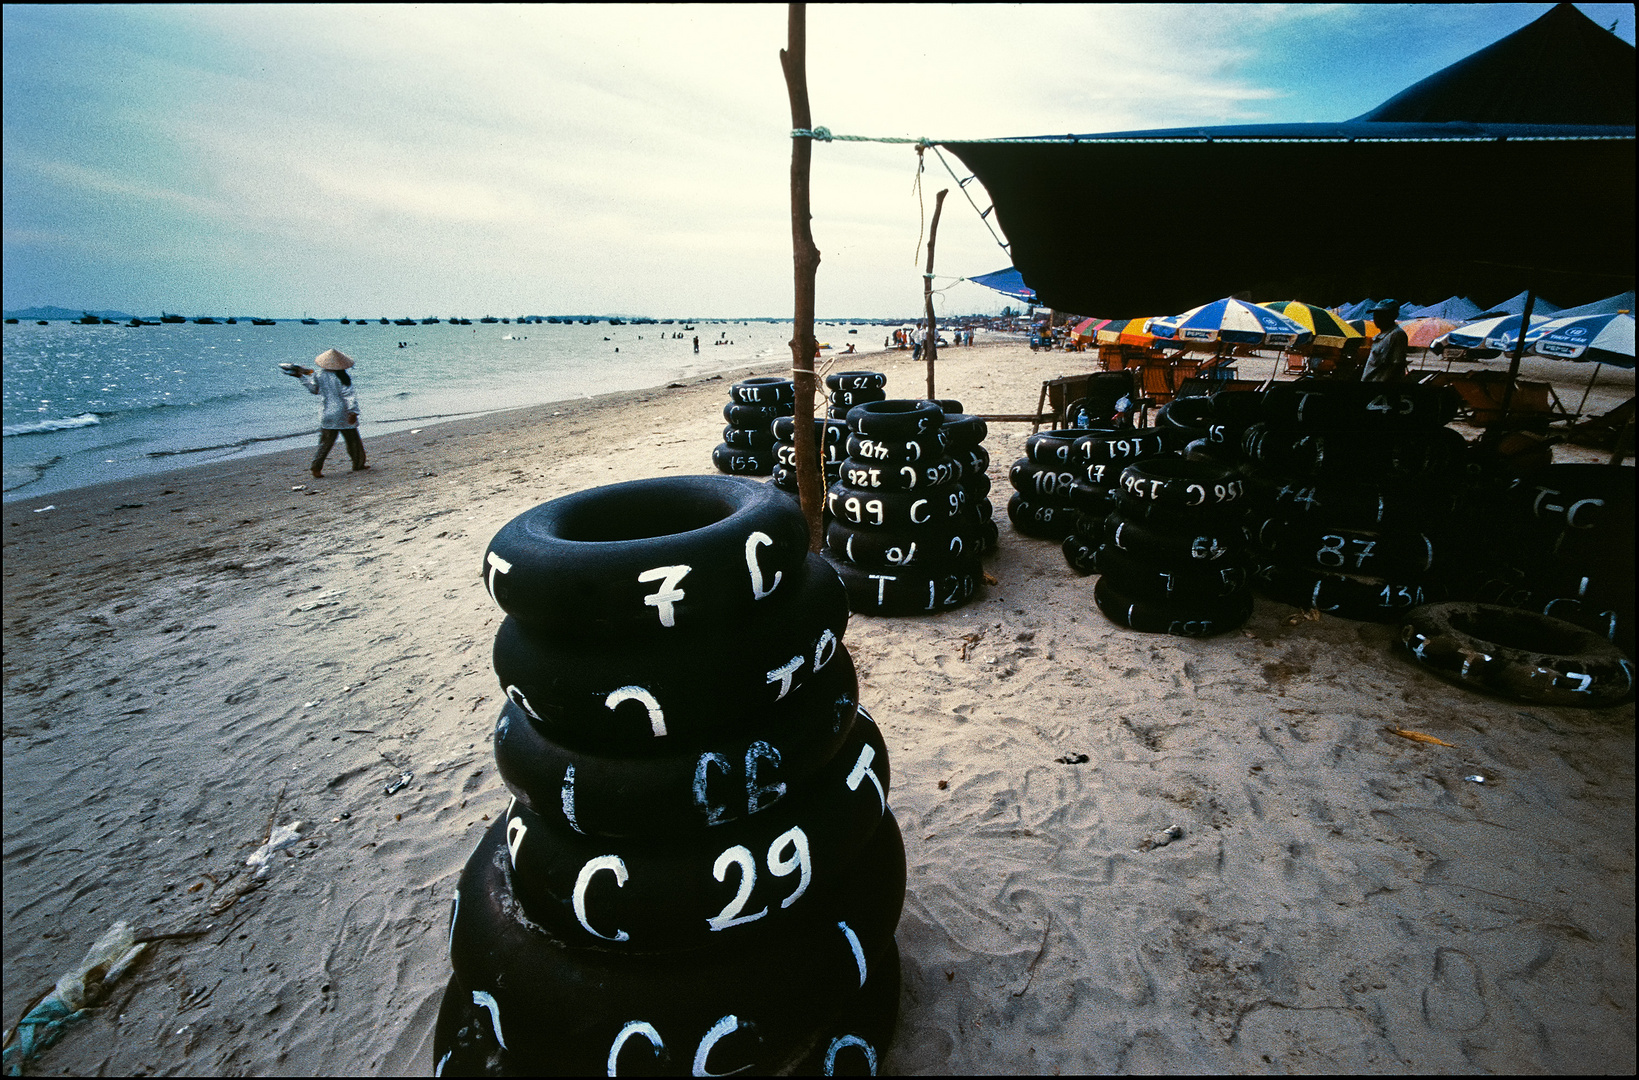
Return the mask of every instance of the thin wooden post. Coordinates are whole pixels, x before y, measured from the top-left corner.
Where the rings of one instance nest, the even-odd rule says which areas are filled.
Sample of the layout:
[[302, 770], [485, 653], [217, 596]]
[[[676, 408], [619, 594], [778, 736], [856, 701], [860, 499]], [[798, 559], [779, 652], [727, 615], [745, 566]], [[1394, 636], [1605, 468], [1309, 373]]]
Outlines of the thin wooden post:
[[[816, 393], [814, 318], [817, 269], [821, 258], [811, 232], [810, 189], [812, 138], [803, 136], [792, 138], [791, 191], [795, 295], [794, 328], [790, 345], [793, 354], [795, 466], [801, 506], [808, 524], [811, 550], [818, 553], [823, 541], [822, 515], [824, 488], [814, 430], [814, 398]], [[810, 130], [811, 116], [806, 79], [806, 42], [805, 3], [791, 3], [788, 7], [788, 45], [779, 55], [788, 90], [793, 129]]]
[[942, 189], [937, 193], [935, 211], [930, 225], [924, 283], [925, 316], [927, 325], [925, 351], [927, 367], [927, 400], [935, 399], [935, 364], [937, 348], [937, 335], [932, 294], [932, 286], [936, 237], [943, 201], [949, 189]]
[[1509, 377], [1501, 407], [1501, 414], [1498, 422], [1506, 427], [1508, 413], [1513, 399], [1525, 344], [1525, 340], [1534, 306], [1535, 291], [1527, 290], [1519, 334], [1510, 360]]

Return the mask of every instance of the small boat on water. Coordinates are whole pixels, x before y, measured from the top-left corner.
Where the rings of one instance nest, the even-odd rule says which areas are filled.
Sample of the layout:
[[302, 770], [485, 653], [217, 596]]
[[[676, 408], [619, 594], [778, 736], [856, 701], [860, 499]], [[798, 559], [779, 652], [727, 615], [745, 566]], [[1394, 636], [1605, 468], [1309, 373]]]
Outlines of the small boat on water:
[[174, 315], [162, 312], [161, 322], [168, 324], [179, 324], [187, 322], [186, 317], [179, 315]]
[[417, 325], [416, 320], [407, 317], [393, 320], [394, 325], [403, 326], [412, 326]]
[[318, 320], [308, 318], [304, 318], [299, 321], [303, 325], [318, 325]]
[[225, 321], [225, 325], [236, 325], [238, 321], [235, 317], [228, 317]]
[[610, 318], [608, 321], [609, 325], [616, 326], [626, 325], [626, 321], [618, 318]]
[[49, 325], [49, 320], [37, 320], [35, 325], [44, 326]]
[[429, 317], [420, 320], [421, 325], [436, 325], [442, 321], [436, 317]]
[[386, 317], [382, 317], [378, 320], [380, 325], [389, 325], [390, 321]]
[[205, 317], [198, 317], [192, 321], [197, 325], [219, 325], [219, 321], [207, 316]]
[[486, 315], [486, 316], [480, 319], [480, 323], [487, 324], [494, 324], [500, 322], [496, 317]]
[[14, 324], [19, 324], [20, 320], [17, 318], [7, 318], [4, 320], [7, 325]]
[[78, 325], [100, 325], [102, 319], [86, 311], [81, 318], [75, 321]]
[[251, 321], [253, 325], [264, 326], [276, 325], [276, 320], [268, 319], [253, 318]]

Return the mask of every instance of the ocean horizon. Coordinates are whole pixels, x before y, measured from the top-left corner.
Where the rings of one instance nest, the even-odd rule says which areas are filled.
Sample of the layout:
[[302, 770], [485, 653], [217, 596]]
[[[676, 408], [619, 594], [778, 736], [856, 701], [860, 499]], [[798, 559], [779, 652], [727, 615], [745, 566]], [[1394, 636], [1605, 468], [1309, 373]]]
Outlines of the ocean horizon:
[[[654, 387], [733, 369], [788, 360], [792, 322], [748, 319], [623, 325], [567, 323], [398, 325], [281, 322], [276, 326], [169, 324], [158, 327], [21, 323], [4, 326], [4, 502], [105, 482], [314, 444], [320, 401], [276, 367], [285, 361], [311, 367], [314, 356], [334, 346], [354, 358], [363, 438], [512, 408], [589, 398], [616, 391]], [[880, 323], [852, 320], [817, 322], [816, 337], [840, 351], [849, 343], [873, 350]]]

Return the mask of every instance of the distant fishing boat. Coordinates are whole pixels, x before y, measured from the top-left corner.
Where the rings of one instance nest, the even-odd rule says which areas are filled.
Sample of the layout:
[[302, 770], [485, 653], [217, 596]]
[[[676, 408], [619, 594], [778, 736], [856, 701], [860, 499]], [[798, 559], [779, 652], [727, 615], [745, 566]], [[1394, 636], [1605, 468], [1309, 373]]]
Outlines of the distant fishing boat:
[[317, 319], [304, 318], [299, 321], [303, 325], [311, 325], [315, 326], [319, 324]]
[[49, 320], [37, 320], [35, 325], [44, 326], [49, 325]]
[[7, 318], [4, 320], [6, 324], [17, 324], [21, 321], [17, 318]]
[[429, 317], [421, 320], [421, 325], [433, 325], [440, 324], [441, 320], [436, 317]]
[[228, 317], [225, 321], [225, 325], [236, 325], [238, 321], [235, 317]]
[[403, 326], [412, 326], [417, 325], [415, 320], [407, 317], [393, 320], [394, 325]]
[[75, 321], [78, 325], [99, 325], [101, 322], [101, 318], [86, 311], [81, 318]]
[[389, 325], [389, 320], [385, 317], [381, 317], [378, 322], [382, 325]]
[[618, 318], [610, 318], [608, 321], [609, 325], [616, 326], [626, 325], [626, 321]]
[[211, 317], [199, 317], [193, 320], [196, 325], [219, 325], [218, 321]]
[[179, 315], [173, 315], [162, 312], [161, 322], [168, 324], [174, 323], [178, 324], [186, 322], [186, 317]]
[[254, 318], [251, 320], [253, 325], [264, 326], [276, 325], [276, 320], [270, 319], [264, 319]]
[[480, 319], [480, 323], [487, 324], [494, 324], [500, 322], [496, 317], [486, 315], [486, 316]]

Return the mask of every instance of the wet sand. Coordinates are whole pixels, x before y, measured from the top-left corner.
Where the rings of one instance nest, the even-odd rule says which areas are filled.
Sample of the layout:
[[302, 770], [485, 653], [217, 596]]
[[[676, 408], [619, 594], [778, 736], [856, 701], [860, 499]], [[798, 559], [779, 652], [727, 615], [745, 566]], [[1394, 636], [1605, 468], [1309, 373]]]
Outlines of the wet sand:
[[[934, 619], [855, 617], [845, 638], [893, 758], [892, 804], [906, 837], [911, 883], [898, 936], [905, 970], [900, 1029], [883, 1071], [930, 1072], [1635, 1071], [1634, 709], [1543, 708], [1476, 696], [1422, 674], [1391, 649], [1391, 627], [1332, 619], [1290, 621], [1293, 609], [1261, 600], [1246, 630], [1205, 642], [1131, 633], [1106, 622], [1054, 543], [1020, 537], [1005, 524], [1006, 476], [1030, 425], [994, 423], [988, 441], [1002, 546], [986, 565], [997, 582], [970, 606]], [[157, 944], [99, 1012], [36, 1063], [38, 1073], [428, 1073], [453, 880], [484, 828], [507, 804], [487, 741], [501, 697], [489, 665], [499, 615], [478, 580], [484, 544], [503, 523], [533, 504], [603, 482], [708, 472], [730, 379], [708, 380], [496, 415], [370, 440], [371, 472], [351, 475], [338, 447], [325, 480], [307, 477], [305, 449], [10, 503], [4, 518], [4, 1014], [8, 1025], [116, 919], [163, 931], [213, 927], [206, 936]], [[1091, 369], [1091, 358], [999, 345], [942, 352], [937, 390], [977, 412], [1031, 412], [1042, 379]], [[305, 836], [252, 891], [242, 864], [275, 823], [302, 822]], [[836, 367], [886, 370], [894, 396], [921, 396], [926, 371], [905, 353], [839, 358]], [[1589, 408], [1599, 412], [1633, 395], [1632, 373], [1604, 371]], [[1547, 364], [1561, 399], [1574, 409], [1590, 369]], [[1438, 736], [1449, 748], [1388, 735], [1392, 725]], [[1560, 447], [1562, 460], [1600, 460], [1600, 453]], [[383, 789], [406, 770], [414, 781], [391, 796]]]

